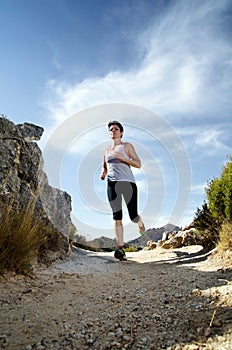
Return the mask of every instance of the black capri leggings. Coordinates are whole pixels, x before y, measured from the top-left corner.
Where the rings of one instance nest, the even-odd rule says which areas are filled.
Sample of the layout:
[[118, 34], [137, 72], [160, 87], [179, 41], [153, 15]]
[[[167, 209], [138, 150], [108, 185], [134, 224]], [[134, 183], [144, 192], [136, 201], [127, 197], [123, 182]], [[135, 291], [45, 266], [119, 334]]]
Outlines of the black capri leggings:
[[136, 184], [132, 182], [120, 181], [108, 181], [107, 193], [108, 195], [109, 202], [113, 212], [113, 219], [116, 220], [122, 220], [122, 197], [123, 197], [127, 206], [128, 211], [130, 219], [134, 222], [137, 223], [139, 220], [139, 218], [137, 210], [137, 186]]

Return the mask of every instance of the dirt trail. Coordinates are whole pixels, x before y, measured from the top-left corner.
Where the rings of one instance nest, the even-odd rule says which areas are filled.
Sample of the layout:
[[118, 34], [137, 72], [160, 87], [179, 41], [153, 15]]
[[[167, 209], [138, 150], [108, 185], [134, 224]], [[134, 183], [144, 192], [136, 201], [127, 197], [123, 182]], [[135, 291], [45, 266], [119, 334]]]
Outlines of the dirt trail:
[[157, 350], [161, 349], [178, 350], [217, 349], [224, 350], [232, 348], [232, 293], [231, 272], [221, 268], [221, 262], [203, 253], [200, 246], [192, 246], [174, 250], [158, 250], [128, 253], [128, 262], [120, 262], [115, 260], [112, 253], [96, 253], [75, 249], [67, 261], [60, 261], [45, 269], [37, 269], [33, 277], [12, 276], [2, 279], [0, 284], [1, 306], [0, 347], [19, 350], [44, 349], [94, 349], [98, 350], [109, 349]]

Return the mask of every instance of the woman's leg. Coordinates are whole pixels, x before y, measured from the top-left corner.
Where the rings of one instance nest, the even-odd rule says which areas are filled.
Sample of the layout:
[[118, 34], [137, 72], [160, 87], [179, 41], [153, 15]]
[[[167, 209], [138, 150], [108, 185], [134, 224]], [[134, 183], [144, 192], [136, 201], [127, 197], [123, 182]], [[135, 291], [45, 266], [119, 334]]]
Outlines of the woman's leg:
[[145, 228], [144, 224], [142, 220], [141, 216], [139, 216], [139, 219], [137, 223], [139, 228], [139, 231], [141, 235], [144, 235], [146, 231]]
[[126, 183], [125, 181], [125, 187], [123, 193], [125, 201], [127, 205], [128, 211], [131, 221], [132, 221], [138, 224], [139, 230], [141, 235], [145, 234], [145, 227], [143, 223], [142, 219], [140, 215], [138, 215], [138, 196], [137, 185], [134, 183]]
[[123, 227], [122, 220], [114, 220], [114, 229], [116, 241], [117, 244], [120, 249], [123, 249], [124, 243]]
[[123, 234], [122, 213], [122, 196], [120, 192], [120, 184], [117, 182], [109, 182], [107, 192], [110, 205], [112, 209], [113, 214], [114, 226], [114, 230], [116, 241], [117, 244], [120, 249], [122, 249], [124, 244]]

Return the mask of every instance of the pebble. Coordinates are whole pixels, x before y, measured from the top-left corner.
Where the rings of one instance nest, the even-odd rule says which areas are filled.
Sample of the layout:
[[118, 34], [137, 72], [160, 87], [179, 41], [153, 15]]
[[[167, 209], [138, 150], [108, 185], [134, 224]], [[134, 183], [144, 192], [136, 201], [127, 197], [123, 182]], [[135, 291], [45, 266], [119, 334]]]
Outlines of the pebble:
[[2, 348], [6, 348], [9, 344], [10, 342], [8, 336], [5, 334], [1, 335], [0, 336], [0, 347]]

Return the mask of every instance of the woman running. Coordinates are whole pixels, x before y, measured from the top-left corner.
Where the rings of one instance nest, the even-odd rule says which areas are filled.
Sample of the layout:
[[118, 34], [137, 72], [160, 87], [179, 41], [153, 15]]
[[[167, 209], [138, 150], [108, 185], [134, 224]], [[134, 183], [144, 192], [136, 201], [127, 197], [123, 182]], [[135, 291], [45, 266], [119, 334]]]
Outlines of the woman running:
[[123, 127], [119, 121], [112, 121], [108, 123], [108, 128], [110, 133], [110, 137], [112, 141], [112, 145], [105, 149], [101, 177], [100, 175], [101, 180], [104, 180], [107, 174], [108, 185], [107, 183], [107, 192], [109, 201], [113, 214], [115, 236], [118, 247], [115, 251], [114, 257], [122, 261], [126, 259], [124, 248], [123, 229], [122, 216], [123, 218], [122, 207], [122, 197], [124, 198], [131, 221], [138, 224], [140, 234], [145, 235], [145, 228], [140, 215], [138, 215], [138, 194], [137, 187], [134, 176], [130, 167], [141, 168], [141, 162], [132, 144], [127, 142], [122, 142], [123, 131]]

